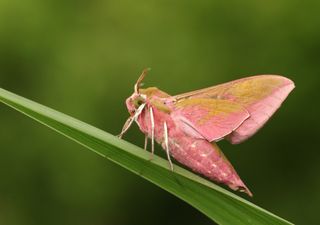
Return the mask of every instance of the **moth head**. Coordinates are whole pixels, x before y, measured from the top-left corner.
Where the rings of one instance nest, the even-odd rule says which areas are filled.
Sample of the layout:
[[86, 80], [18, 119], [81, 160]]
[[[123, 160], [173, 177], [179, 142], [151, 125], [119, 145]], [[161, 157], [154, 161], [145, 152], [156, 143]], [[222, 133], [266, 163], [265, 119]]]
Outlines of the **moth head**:
[[130, 114], [130, 115], [134, 115], [135, 113], [141, 106], [146, 104], [146, 99], [147, 99], [146, 95], [142, 94], [138, 94], [134, 93], [128, 98], [127, 97], [126, 104], [127, 108]]
[[134, 92], [126, 101], [126, 105], [130, 114], [130, 115], [134, 115], [140, 106], [146, 104], [147, 95], [140, 93], [140, 89], [141, 83], [147, 74], [147, 72], [151, 69], [147, 68], [149, 69], [144, 69], [141, 74], [134, 86]]

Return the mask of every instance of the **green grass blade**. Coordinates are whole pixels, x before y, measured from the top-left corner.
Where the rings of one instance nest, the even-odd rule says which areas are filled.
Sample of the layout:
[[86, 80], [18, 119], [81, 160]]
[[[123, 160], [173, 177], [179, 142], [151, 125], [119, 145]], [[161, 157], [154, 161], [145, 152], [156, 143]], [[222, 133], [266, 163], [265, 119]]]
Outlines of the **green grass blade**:
[[104, 157], [126, 168], [136, 174], [150, 181], [178, 197], [193, 206], [219, 224], [235, 224], [239, 225], [244, 224], [264, 225], [277, 224], [293, 224], [243, 199], [220, 187], [176, 165], [174, 167], [174, 173], [170, 170], [167, 161], [157, 156], [151, 161], [149, 153], [140, 148], [99, 129], [66, 115], [0, 88], [0, 101], [71, 139]]

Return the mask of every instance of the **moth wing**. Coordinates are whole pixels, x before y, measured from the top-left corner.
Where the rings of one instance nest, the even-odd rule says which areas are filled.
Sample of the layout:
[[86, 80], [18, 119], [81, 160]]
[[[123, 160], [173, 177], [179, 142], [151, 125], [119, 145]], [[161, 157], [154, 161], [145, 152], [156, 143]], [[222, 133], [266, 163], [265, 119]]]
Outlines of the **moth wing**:
[[172, 113], [172, 117], [179, 123], [181, 127], [185, 132], [196, 136], [204, 138], [211, 142], [212, 141], [216, 141], [224, 137], [229, 134], [240, 126], [249, 116], [249, 114], [247, 110], [239, 104], [233, 102], [228, 100], [216, 99], [192, 98], [194, 99], [186, 99], [179, 101], [174, 104], [175, 109]]
[[294, 87], [294, 83], [289, 79], [282, 76], [274, 75], [259, 75], [236, 80], [219, 85], [179, 95], [173, 97], [178, 101], [181, 99], [193, 99], [200, 98], [228, 100], [241, 105], [249, 112], [250, 117], [243, 122], [239, 127], [226, 137], [232, 144], [237, 144], [249, 138], [261, 128], [279, 107]]

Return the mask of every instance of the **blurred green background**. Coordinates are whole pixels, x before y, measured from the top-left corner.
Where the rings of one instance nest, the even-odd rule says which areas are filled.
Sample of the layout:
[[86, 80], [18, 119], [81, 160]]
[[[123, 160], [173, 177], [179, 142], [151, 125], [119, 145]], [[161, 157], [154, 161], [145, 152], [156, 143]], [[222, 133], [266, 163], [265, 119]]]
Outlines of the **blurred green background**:
[[[143, 68], [151, 66], [152, 70], [146, 81], [146, 86], [156, 86], [172, 94], [176, 94], [209, 86], [250, 75], [268, 73], [285, 75], [295, 81], [296, 88], [281, 108], [261, 131], [245, 143], [235, 146], [223, 141], [220, 145], [254, 195], [251, 201], [293, 222], [300, 224], [319, 224], [320, 181], [318, 173], [320, 169], [318, 139], [319, 134], [320, 36], [320, 1], [274, 0], [264, 1], [242, 0], [221, 1], [203, 0], [172, 1], [122, 0], [118, 1], [32, 0], [0, 0], [0, 86], [4, 88], [90, 123], [113, 134], [118, 134], [128, 114], [123, 101], [133, 92], [133, 85]], [[59, 224], [95, 225], [118, 224], [213, 224], [210, 220], [185, 203], [150, 183], [14, 111], [1, 104], [0, 109], [0, 224], [10, 225]], [[125, 138], [138, 145], [143, 146], [143, 137], [135, 126]]]

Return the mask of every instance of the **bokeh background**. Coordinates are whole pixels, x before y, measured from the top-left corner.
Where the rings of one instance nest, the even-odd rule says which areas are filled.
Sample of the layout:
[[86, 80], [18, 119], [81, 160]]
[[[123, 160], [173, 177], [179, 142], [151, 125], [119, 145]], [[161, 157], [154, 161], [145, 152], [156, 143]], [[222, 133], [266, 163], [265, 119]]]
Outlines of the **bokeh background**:
[[[94, 125], [113, 134], [118, 134], [128, 115], [124, 103], [125, 98], [133, 92], [133, 85], [143, 68], [151, 66], [152, 70], [146, 81], [146, 86], [156, 86], [171, 94], [175, 94], [205, 87], [250, 75], [268, 73], [285, 75], [295, 81], [296, 88], [280, 109], [263, 129], [251, 139], [240, 145], [234, 146], [226, 142], [221, 142], [220, 146], [254, 194], [254, 198], [249, 200], [297, 224], [319, 224], [320, 180], [319, 122], [320, 48], [320, 1], [276, 0], [261, 1], [245, 0], [218, 1], [212, 0], [161, 1], [135, 0], [104, 1], [60, 0], [0, 0], [0, 86]], [[167, 224], [213, 224], [210, 220], [184, 202], [137, 176], [93, 153], [1, 104], [0, 116], [0, 224], [13, 225], [56, 224], [99, 225], [116, 224], [120, 225]], [[135, 126], [125, 138], [138, 145], [143, 145], [143, 137]]]

